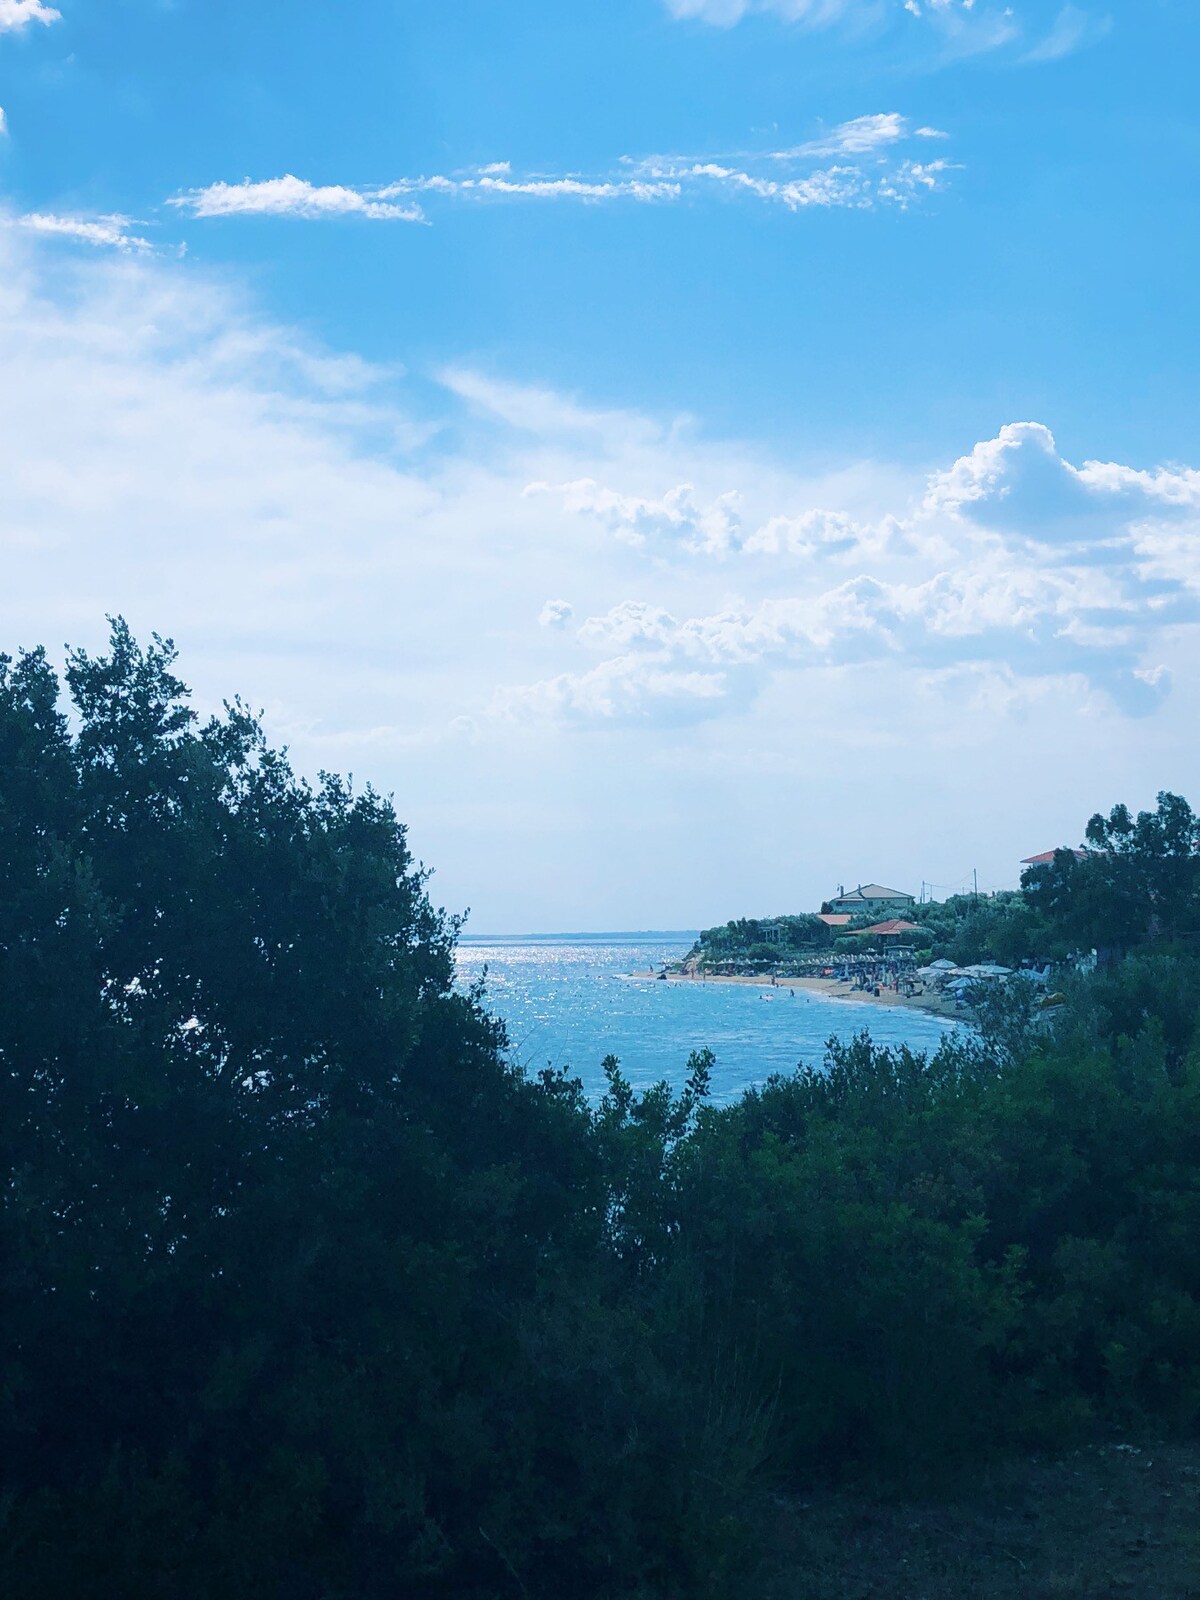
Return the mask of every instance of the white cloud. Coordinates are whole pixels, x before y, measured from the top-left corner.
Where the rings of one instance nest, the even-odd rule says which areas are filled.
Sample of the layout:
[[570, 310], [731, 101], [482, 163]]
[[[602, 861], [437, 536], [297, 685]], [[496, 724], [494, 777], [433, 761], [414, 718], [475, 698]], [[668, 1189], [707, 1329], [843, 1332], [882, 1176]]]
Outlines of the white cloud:
[[679, 19], [695, 19], [720, 27], [732, 26], [752, 12], [773, 12], [786, 21], [818, 26], [834, 21], [856, 10], [864, 10], [863, 0], [665, 0], [669, 13]]
[[539, 625], [546, 628], [560, 629], [566, 626], [574, 615], [574, 607], [568, 602], [561, 599], [550, 599], [545, 602], [538, 616]]
[[[900, 142], [909, 136], [908, 123], [898, 112], [863, 115], [838, 125], [827, 136], [809, 141], [792, 151], [776, 152], [776, 158], [781, 159], [790, 155], [839, 156], [872, 153]], [[919, 137], [933, 136], [933, 130], [918, 130]]]
[[[906, 144], [946, 136], [927, 126], [913, 131], [905, 117], [895, 112], [866, 115], [841, 124], [824, 136], [790, 148], [714, 157], [668, 155], [622, 160], [614, 171], [596, 174], [513, 174], [509, 162], [496, 162], [458, 174], [414, 177], [368, 188], [339, 185], [318, 186], [292, 175], [261, 181], [219, 182], [174, 196], [169, 203], [197, 218], [271, 216], [315, 219], [353, 216], [375, 220], [426, 221], [423, 204], [536, 201], [592, 205], [616, 203], [667, 204], [719, 195], [759, 201], [793, 211], [908, 203], [918, 193], [938, 189], [951, 168], [945, 160], [921, 164], [902, 153]], [[816, 165], [831, 157], [833, 165]]]
[[565, 438], [592, 445], [655, 444], [664, 440], [664, 429], [654, 420], [632, 411], [604, 410], [587, 407], [556, 391], [508, 382], [463, 367], [447, 366], [438, 373], [439, 382], [453, 394], [490, 419], [527, 433], [553, 438]]
[[1069, 1], [1059, 9], [1048, 32], [1039, 35], [1037, 23], [1027, 13], [1041, 14], [1048, 8], [1043, 0], [1020, 6], [1004, 0], [663, 0], [669, 14], [676, 19], [697, 21], [728, 30], [751, 15], [772, 15], [782, 22], [815, 29], [841, 23], [857, 35], [876, 33], [908, 16], [928, 25], [947, 58], [973, 56], [1011, 46], [1024, 49], [1020, 59], [1030, 62], [1058, 60], [1108, 31], [1108, 20], [1091, 16]]
[[1056, 61], [1074, 53], [1079, 49], [1099, 38], [1110, 29], [1109, 18], [1092, 18], [1075, 5], [1068, 3], [1059, 12], [1049, 33], [1025, 53], [1024, 60], [1033, 63]]
[[554, 495], [566, 513], [589, 517], [623, 543], [641, 549], [721, 557], [737, 552], [755, 555], [804, 557], [859, 554], [881, 548], [891, 534], [890, 521], [875, 527], [862, 524], [841, 512], [814, 508], [792, 515], [775, 513], [757, 526], [745, 527], [741, 509], [743, 496], [736, 490], [728, 490], [704, 501], [691, 483], [677, 485], [658, 496], [640, 496], [605, 487], [592, 478], [557, 484], [535, 482], [524, 487], [524, 496]]
[[513, 178], [509, 162], [500, 162], [478, 169], [475, 173], [456, 177], [437, 176], [400, 180], [374, 192], [383, 200], [415, 193], [466, 196], [492, 196], [592, 202], [625, 199], [647, 201], [679, 198], [679, 185], [667, 182], [644, 182], [638, 179], [616, 178], [587, 179], [576, 175]]
[[61, 19], [61, 13], [41, 0], [0, 0], [0, 33], [20, 31], [35, 22], [48, 25]]
[[1179, 513], [1200, 513], [1200, 472], [1186, 468], [1139, 471], [1117, 464], [1088, 461], [1078, 468], [1060, 457], [1053, 434], [1043, 425], [1031, 422], [1006, 425], [995, 438], [980, 443], [945, 471], [931, 476], [924, 501], [928, 512], [947, 511], [1035, 545], [1088, 545], [1093, 552], [1115, 537], [1127, 543], [1140, 518], [1170, 518]]
[[589, 670], [578, 673], [564, 673], [532, 685], [499, 691], [492, 704], [492, 714], [505, 720], [547, 719], [585, 727], [643, 725], [656, 727], [685, 726], [703, 719], [727, 701], [728, 685], [725, 673], [682, 669], [637, 655], [612, 658]]
[[376, 191], [362, 191], [339, 185], [318, 186], [289, 174], [280, 178], [256, 182], [247, 179], [235, 184], [220, 182], [172, 198], [169, 203], [204, 218], [257, 215], [290, 216], [309, 219], [353, 215], [379, 220], [422, 221], [422, 214], [418, 205], [396, 204]]
[[[1067, 457], [1046, 429], [1027, 422], [941, 450], [930, 475], [862, 460], [816, 475], [769, 450], [715, 435], [686, 419], [610, 408], [454, 367], [432, 386], [278, 327], [194, 266], [141, 253], [60, 251], [39, 231], [0, 229], [0, 564], [0, 646], [102, 642], [106, 610], [177, 637], [202, 712], [236, 689], [267, 710], [269, 731], [308, 773], [331, 765], [393, 789], [445, 904], [474, 904], [491, 925], [558, 926], [679, 912], [705, 858], [702, 892], [745, 904], [799, 870], [817, 819], [826, 837], [913, 826], [894, 794], [920, 794], [921, 852], [945, 838], [974, 843], [1010, 797], [1027, 826], [1070, 791], [1072, 815], [1124, 791], [1124, 774], [1160, 773], [1187, 787], [1200, 662], [1200, 473], [1189, 467]], [[756, 888], [739, 860], [721, 881], [731, 837], [752, 835], [767, 795], [790, 819]]]
[[16, 225], [36, 233], [70, 239], [100, 247], [112, 248], [124, 253], [149, 253], [153, 247], [148, 239], [130, 232], [131, 218], [116, 214], [88, 218], [45, 213], [28, 213], [14, 219]]
[[930, 126], [922, 126], [912, 129], [907, 118], [895, 112], [864, 115], [839, 124], [827, 134], [788, 150], [773, 152], [773, 158], [779, 160], [810, 156], [818, 157], [868, 155], [880, 152], [912, 138], [944, 140], [949, 134]]
[[747, 552], [771, 555], [782, 554], [807, 557], [823, 555], [856, 556], [878, 551], [886, 545], [895, 525], [890, 518], [877, 526], [865, 525], [841, 512], [814, 508], [795, 515], [776, 515], [769, 518], [744, 541], [743, 547]]
[[729, 492], [702, 506], [695, 501], [693, 485], [682, 484], [666, 491], [660, 498], [642, 498], [605, 488], [590, 478], [556, 485], [538, 482], [526, 486], [523, 492], [526, 497], [547, 494], [560, 495], [564, 511], [589, 515], [625, 543], [638, 547], [660, 540], [672, 542], [684, 549], [711, 554], [723, 554], [740, 541], [739, 495]]
[[[1075, 683], [1131, 714], [1148, 714], [1169, 694], [1172, 679], [1155, 656], [1168, 634], [1200, 625], [1200, 473], [1186, 468], [1138, 469], [1090, 460], [1077, 467], [1060, 456], [1051, 431], [1038, 423], [1010, 424], [931, 477], [909, 503], [870, 518], [821, 508], [762, 515], [761, 498], [730, 490], [706, 498], [690, 483], [653, 497], [604, 488], [594, 479], [530, 484], [527, 494], [555, 494], [565, 515], [597, 524], [658, 571], [659, 594], [697, 592], [678, 563], [717, 555], [743, 591], [715, 610], [684, 610], [660, 597], [624, 600], [588, 617], [575, 632], [580, 647], [611, 654], [610, 662], [536, 683], [505, 703], [577, 724], [590, 712], [602, 723], [649, 719], [657, 683], [690, 671], [706, 674], [706, 689], [689, 706], [692, 719], [741, 713], [776, 675], [882, 668], [940, 678], [961, 671], [990, 674], [989, 681]], [[671, 688], [663, 705], [668, 723], [679, 718], [678, 692]], [[856, 577], [836, 579], [836, 565], [860, 563]], [[595, 693], [612, 675], [623, 693]], [[719, 513], [719, 537], [705, 533]]]
[[5, 137], [8, 133], [8, 126], [6, 114], [4, 108], [0, 105], [0, 137]]

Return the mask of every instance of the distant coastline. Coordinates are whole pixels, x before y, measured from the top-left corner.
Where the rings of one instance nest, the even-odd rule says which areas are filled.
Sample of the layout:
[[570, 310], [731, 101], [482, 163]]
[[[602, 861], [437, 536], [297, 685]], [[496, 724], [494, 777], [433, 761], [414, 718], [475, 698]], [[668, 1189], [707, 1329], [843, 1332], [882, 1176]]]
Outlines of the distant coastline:
[[699, 937], [699, 930], [655, 929], [524, 933], [505, 932], [489, 933], [464, 933], [459, 936], [459, 944], [520, 943], [548, 943], [593, 942], [616, 943], [679, 943], [689, 949]]

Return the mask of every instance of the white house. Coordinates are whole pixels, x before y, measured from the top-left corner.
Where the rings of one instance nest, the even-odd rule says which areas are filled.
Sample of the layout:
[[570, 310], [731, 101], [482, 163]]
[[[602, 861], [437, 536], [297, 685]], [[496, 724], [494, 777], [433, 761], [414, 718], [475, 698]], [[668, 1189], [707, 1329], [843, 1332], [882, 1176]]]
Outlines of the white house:
[[828, 903], [833, 914], [867, 915], [876, 915], [882, 913], [897, 915], [912, 908], [915, 904], [915, 896], [873, 883], [859, 886], [848, 894], [841, 885], [837, 897], [831, 897]]

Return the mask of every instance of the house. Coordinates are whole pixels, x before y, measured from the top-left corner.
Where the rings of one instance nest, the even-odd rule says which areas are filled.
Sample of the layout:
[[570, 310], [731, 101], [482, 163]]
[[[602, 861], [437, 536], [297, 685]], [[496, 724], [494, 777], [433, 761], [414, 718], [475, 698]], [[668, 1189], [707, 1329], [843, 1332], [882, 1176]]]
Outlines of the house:
[[855, 915], [888, 914], [896, 915], [912, 908], [916, 898], [909, 894], [872, 883], [859, 886], [848, 894], [840, 885], [838, 895], [830, 899], [828, 905], [830, 913]]
[[[1058, 851], [1051, 850], [1021, 860], [1021, 880], [1024, 887], [1033, 888], [1038, 887], [1036, 878], [1029, 886], [1024, 885], [1025, 874], [1032, 869], [1045, 866], [1051, 866]], [[1069, 850], [1076, 860], [1081, 862], [1087, 859], [1089, 853], [1081, 848], [1060, 847]]]
[[[1051, 850], [1022, 860], [1020, 864], [1023, 868], [1044, 865], [1052, 865], [1057, 851]], [[1073, 848], [1071, 852], [1080, 861], [1087, 859], [1087, 852], [1079, 848]]]
[[855, 936], [860, 937], [874, 936], [886, 938], [893, 938], [922, 931], [919, 925], [900, 919], [891, 919], [861, 930], [857, 930]]
[[835, 931], [847, 928], [854, 918], [850, 913], [819, 913], [816, 918], [830, 929]]

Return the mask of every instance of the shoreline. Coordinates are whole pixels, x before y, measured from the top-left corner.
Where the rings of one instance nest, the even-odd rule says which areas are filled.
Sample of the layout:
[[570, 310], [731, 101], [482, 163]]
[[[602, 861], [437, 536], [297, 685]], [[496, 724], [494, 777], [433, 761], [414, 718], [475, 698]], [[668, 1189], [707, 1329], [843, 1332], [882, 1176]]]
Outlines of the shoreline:
[[[773, 985], [769, 978], [747, 975], [706, 975], [676, 973], [667, 975], [665, 982], [679, 984], [717, 984], [751, 986], [767, 991], [789, 989], [818, 995], [831, 1000], [841, 1000], [873, 1006], [885, 1006], [897, 1009], [920, 1010], [948, 1021], [962, 1022], [969, 1020], [969, 1012], [957, 1007], [953, 999], [927, 991], [922, 994], [909, 997], [888, 988], [877, 995], [836, 979], [798, 976], [778, 978]], [[659, 975], [656, 971], [651, 976], [657, 981]]]

